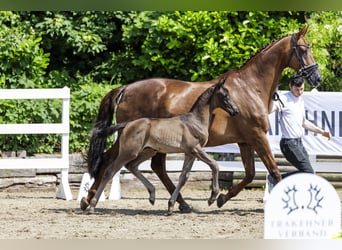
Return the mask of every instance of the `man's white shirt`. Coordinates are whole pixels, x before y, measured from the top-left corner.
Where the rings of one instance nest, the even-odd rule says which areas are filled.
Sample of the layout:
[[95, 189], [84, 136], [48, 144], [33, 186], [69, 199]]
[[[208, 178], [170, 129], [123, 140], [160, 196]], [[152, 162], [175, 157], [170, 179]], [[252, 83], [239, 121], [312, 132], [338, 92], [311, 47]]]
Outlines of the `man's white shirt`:
[[[302, 96], [298, 97], [294, 96], [292, 92], [290, 91], [280, 95], [279, 97], [281, 101], [275, 102], [274, 103], [279, 113], [280, 121], [279, 120], [282, 133], [282, 137], [287, 139], [294, 138], [301, 138], [304, 134], [304, 128], [302, 127], [305, 116], [304, 100], [303, 100]], [[282, 102], [284, 105], [283, 107]]]

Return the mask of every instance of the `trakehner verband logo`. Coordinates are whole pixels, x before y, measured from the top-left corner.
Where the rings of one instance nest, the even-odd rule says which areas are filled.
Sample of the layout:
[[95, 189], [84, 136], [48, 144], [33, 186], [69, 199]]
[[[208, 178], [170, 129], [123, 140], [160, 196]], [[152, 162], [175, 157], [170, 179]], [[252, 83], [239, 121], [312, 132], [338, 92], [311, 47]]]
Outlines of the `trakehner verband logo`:
[[325, 197], [320, 194], [321, 190], [322, 189], [318, 187], [318, 185], [315, 186], [311, 184], [309, 185], [308, 189], [304, 190], [306, 193], [307, 191], [310, 196], [310, 200], [307, 202], [300, 204], [298, 204], [297, 200], [298, 192], [303, 190], [298, 190], [295, 184], [291, 187], [288, 186], [286, 190], [284, 190], [285, 195], [286, 196], [282, 198], [283, 203], [285, 204], [283, 208], [288, 211], [287, 212], [287, 216], [288, 215], [300, 209], [302, 210], [307, 209], [312, 211], [316, 214], [318, 214], [320, 208], [322, 208], [321, 202], [324, 198]]
[[264, 239], [330, 239], [340, 231], [341, 227], [341, 202], [337, 192], [331, 184], [323, 178], [315, 174], [302, 173], [298, 173], [285, 178], [275, 186], [269, 196], [265, 205]]

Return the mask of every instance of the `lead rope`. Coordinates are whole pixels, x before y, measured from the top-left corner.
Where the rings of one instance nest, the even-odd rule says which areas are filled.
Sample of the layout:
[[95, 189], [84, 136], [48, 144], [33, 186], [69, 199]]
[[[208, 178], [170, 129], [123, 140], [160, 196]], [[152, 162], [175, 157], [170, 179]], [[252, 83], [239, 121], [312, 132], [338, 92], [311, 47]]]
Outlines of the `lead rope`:
[[[280, 108], [280, 110], [279, 113], [281, 117], [282, 115], [282, 108], [286, 107], [285, 106], [283, 102], [281, 100], [278, 93], [276, 92], [275, 91], [272, 97], [272, 100], [275, 101], [279, 101], [280, 105], [281, 103]], [[278, 119], [278, 124], [280, 121], [280, 117]]]
[[272, 97], [272, 100], [275, 101], [279, 101], [280, 102], [282, 107], [284, 108], [285, 107], [283, 102], [281, 100], [278, 93], [276, 92], [275, 92]]

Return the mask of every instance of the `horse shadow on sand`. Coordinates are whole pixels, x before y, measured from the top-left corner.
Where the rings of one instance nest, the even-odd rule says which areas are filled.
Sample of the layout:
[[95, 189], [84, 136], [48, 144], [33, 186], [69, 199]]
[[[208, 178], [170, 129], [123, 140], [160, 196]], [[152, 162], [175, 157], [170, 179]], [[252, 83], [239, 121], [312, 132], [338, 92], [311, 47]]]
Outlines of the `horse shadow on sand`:
[[[150, 208], [146, 208], [146, 204], [141, 203], [143, 204], [140, 206], [145, 208], [139, 208], [139, 204], [134, 208], [115, 207], [114, 201], [110, 201], [114, 204], [113, 208], [105, 208], [97, 207], [94, 215], [103, 216], [113, 216], [117, 215], [128, 216], [167, 216], [167, 206], [168, 198], [157, 198], [155, 202], [161, 203], [165, 203], [165, 209], [155, 209], [152, 204]], [[190, 214], [207, 215], [223, 215], [221, 214], [244, 216], [250, 214], [264, 214], [264, 209], [259, 207], [254, 209], [248, 208], [243, 208], [243, 204], [247, 201], [242, 199], [235, 199], [236, 202], [241, 202], [241, 208], [229, 208], [229, 204], [226, 205], [226, 208], [219, 208], [214, 204], [207, 210], [201, 205], [196, 204], [193, 208]], [[83, 211], [79, 207], [75, 208], [67, 208], [45, 209], [52, 213], [64, 213], [78, 215], [88, 215], [87, 210]], [[197, 202], [203, 202], [203, 206], [208, 206], [206, 203], [208, 199], [202, 198], [187, 198], [187, 200]], [[130, 197], [123, 197], [120, 199], [127, 199], [141, 201], [146, 200], [146, 198]], [[176, 209], [175, 210], [172, 215], [179, 216], [186, 216], [187, 213], [183, 213]], [[257, 202], [263, 202], [261, 200]]]

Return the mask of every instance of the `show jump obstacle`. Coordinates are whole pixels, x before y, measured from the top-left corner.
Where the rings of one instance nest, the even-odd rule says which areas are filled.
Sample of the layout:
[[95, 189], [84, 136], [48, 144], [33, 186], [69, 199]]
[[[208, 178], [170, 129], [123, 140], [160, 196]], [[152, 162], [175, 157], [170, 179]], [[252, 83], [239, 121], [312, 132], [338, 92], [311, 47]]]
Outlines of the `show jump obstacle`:
[[57, 189], [56, 197], [67, 200], [72, 200], [72, 196], [68, 180], [69, 158], [69, 116], [70, 94], [70, 89], [66, 87], [59, 89], [0, 89], [0, 99], [62, 99], [62, 119], [61, 123], [56, 123], [50, 124], [46, 123], [20, 124], [0, 124], [0, 134], [62, 134], [61, 143], [61, 157], [47, 158], [32, 159], [30, 158], [22, 159], [0, 158], [0, 169], [61, 169], [61, 176], [60, 183]]

